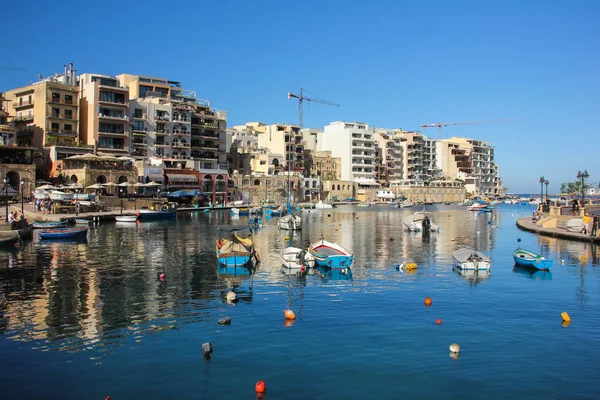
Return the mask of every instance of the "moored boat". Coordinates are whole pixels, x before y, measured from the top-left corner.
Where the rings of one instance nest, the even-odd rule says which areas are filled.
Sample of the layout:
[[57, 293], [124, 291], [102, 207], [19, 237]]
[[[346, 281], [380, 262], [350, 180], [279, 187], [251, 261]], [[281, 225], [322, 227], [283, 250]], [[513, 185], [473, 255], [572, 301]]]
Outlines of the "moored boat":
[[227, 225], [218, 227], [218, 238], [216, 241], [216, 254], [218, 263], [224, 266], [240, 266], [245, 265], [255, 260], [260, 262], [260, 259], [254, 248], [253, 235], [253, 230], [251, 226], [235, 225]]
[[422, 230], [431, 231], [439, 231], [439, 227], [433, 222], [432, 218], [431, 213], [424, 211], [419, 211], [410, 216], [405, 218], [403, 222], [409, 231], [413, 232], [424, 231]]
[[280, 218], [278, 222], [278, 225], [280, 229], [289, 230], [301, 230], [302, 224], [302, 218], [299, 216], [291, 214], [289, 214]]
[[460, 248], [452, 253], [452, 257], [455, 267], [466, 270], [489, 270], [491, 265], [491, 259], [486, 255], [480, 252], [471, 249], [465, 248]]
[[515, 263], [520, 266], [530, 268], [545, 269], [549, 269], [552, 264], [552, 260], [549, 260], [542, 256], [531, 251], [520, 248], [514, 251], [513, 256]]
[[315, 266], [315, 260], [313, 256], [305, 250], [298, 248], [290, 246], [281, 250], [280, 255], [282, 261], [282, 265], [288, 268], [292, 269], [311, 268]]
[[59, 228], [66, 227], [67, 225], [67, 221], [57, 221], [55, 222], [34, 222], [31, 226], [35, 229], [46, 229]]
[[331, 204], [322, 202], [322, 200], [319, 200], [315, 205], [315, 209], [329, 209], [333, 208], [333, 204], [332, 206]]
[[115, 216], [115, 221], [120, 222], [136, 222], [138, 218], [138, 216], [136, 215], [118, 215], [120, 216]]
[[177, 214], [177, 203], [169, 203], [165, 204], [161, 203], [156, 205], [150, 209], [142, 209], [137, 211], [137, 216], [140, 221], [156, 220], [163, 219], [172, 219], [176, 218]]
[[83, 227], [77, 227], [73, 228], [59, 228], [44, 230], [40, 232], [40, 239], [55, 239], [76, 238], [80, 238], [86, 235], [88, 229]]
[[48, 193], [49, 198], [53, 201], [69, 201], [73, 199], [74, 194], [72, 193], [67, 193], [57, 190], [53, 190], [49, 192]]
[[308, 251], [315, 259], [316, 264], [324, 267], [333, 268], [340, 268], [349, 267], [353, 261], [354, 255], [346, 249], [336, 243], [332, 243], [327, 241], [322, 238], [322, 239], [310, 244]]
[[479, 202], [471, 205], [467, 206], [467, 209], [470, 211], [482, 211], [488, 209], [489, 205], [487, 203], [483, 202]]
[[89, 225], [92, 221], [88, 219], [77, 219], [76, 217], [75, 222], [75, 224], [78, 225]]

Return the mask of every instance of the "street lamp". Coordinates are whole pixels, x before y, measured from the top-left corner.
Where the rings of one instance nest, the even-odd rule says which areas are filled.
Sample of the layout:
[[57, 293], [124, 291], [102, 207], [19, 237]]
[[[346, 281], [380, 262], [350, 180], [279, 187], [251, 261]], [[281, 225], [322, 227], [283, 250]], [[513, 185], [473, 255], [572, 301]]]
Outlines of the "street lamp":
[[585, 207], [585, 199], [584, 182], [589, 176], [587, 170], [584, 170], [584, 172], [578, 171], [577, 178], [581, 179], [581, 184], [582, 202], [582, 206]]
[[543, 201], [543, 187], [545, 180], [544, 176], [541, 176], [539, 180], [539, 182], [541, 186], [541, 195], [540, 200]]
[[6, 222], [8, 222], [8, 187], [9, 179], [6, 175], [3, 179], [3, 180], [5, 187], [5, 199], [6, 217]]
[[123, 213], [123, 188], [121, 188], [119, 189], [120, 195], [120, 210], [121, 216]]
[[160, 198], [160, 194], [161, 190], [159, 189], [157, 189], [157, 198], [161, 199]]
[[546, 179], [544, 183], [546, 187], [546, 200], [548, 200], [548, 189], [549, 181], [547, 180]]
[[23, 179], [20, 181], [21, 197], [21, 214], [24, 214], [24, 186], [25, 182]]

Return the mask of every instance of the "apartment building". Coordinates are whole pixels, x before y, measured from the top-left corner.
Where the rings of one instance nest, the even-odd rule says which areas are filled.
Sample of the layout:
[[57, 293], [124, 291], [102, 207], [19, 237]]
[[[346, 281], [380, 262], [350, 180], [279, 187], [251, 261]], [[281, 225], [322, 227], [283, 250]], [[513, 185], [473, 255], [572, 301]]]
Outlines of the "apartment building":
[[317, 151], [318, 135], [323, 133], [324, 131], [320, 129], [310, 128], [302, 128], [301, 131], [305, 145], [305, 149], [312, 151]]
[[80, 104], [81, 132], [81, 138], [83, 142], [103, 152], [109, 152], [116, 155], [125, 155], [130, 153], [130, 133], [128, 88], [122, 87], [117, 78], [104, 75], [86, 73], [79, 76], [78, 80], [81, 96]]
[[502, 184], [499, 175], [499, 169], [494, 160], [494, 147], [489, 143], [482, 141], [473, 139], [452, 137], [452, 138], [441, 140], [437, 150], [440, 158], [440, 163], [442, 174], [452, 179], [461, 179], [465, 181], [465, 186], [472, 194], [482, 196], [491, 196], [502, 193]]
[[408, 141], [402, 135], [404, 131], [400, 129], [386, 129], [380, 128], [376, 130], [374, 137], [379, 149], [380, 159], [378, 166], [379, 182], [388, 185], [390, 181], [402, 179], [404, 175], [404, 156], [402, 142]]
[[16, 144], [16, 129], [14, 125], [13, 118], [9, 113], [8, 107], [9, 101], [5, 98], [3, 93], [0, 92], [0, 145], [12, 145]]
[[340, 176], [342, 181], [350, 181], [359, 180], [363, 182], [375, 182], [375, 149], [374, 130], [369, 128], [367, 124], [360, 122], [355, 122], [335, 121], [324, 127], [324, 132], [317, 135], [318, 137], [317, 146], [319, 151], [330, 150], [333, 157], [337, 157], [341, 159], [341, 167]]
[[75, 72], [71, 64], [70, 68], [64, 65], [64, 73], [45, 78], [30, 85], [11, 90], [5, 92], [5, 97], [9, 102], [8, 110], [13, 117], [14, 125], [16, 132], [16, 144], [23, 146], [33, 146], [41, 151], [57, 145], [60, 149], [56, 153], [62, 157], [67, 154], [62, 149], [79, 145], [79, 88], [76, 83]]
[[283, 154], [286, 160], [284, 167], [287, 172], [288, 164], [290, 171], [303, 174], [304, 168], [304, 140], [299, 126], [282, 124], [264, 125], [264, 132], [257, 132], [258, 142], [258, 146], [269, 149], [269, 151], [275, 154]]

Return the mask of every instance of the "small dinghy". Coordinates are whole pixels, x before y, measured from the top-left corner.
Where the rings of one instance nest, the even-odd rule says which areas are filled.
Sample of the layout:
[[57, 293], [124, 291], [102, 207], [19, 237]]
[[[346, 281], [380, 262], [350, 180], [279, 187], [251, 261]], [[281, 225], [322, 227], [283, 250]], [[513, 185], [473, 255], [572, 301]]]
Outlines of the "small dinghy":
[[314, 257], [305, 250], [298, 248], [290, 246], [280, 251], [280, 256], [282, 261], [282, 265], [288, 268], [293, 269], [310, 268], [314, 267], [315, 263]]
[[471, 249], [465, 248], [460, 248], [452, 253], [452, 257], [454, 262], [454, 266], [460, 269], [467, 270], [489, 270], [491, 265], [491, 259], [486, 255], [480, 252]]
[[138, 218], [138, 216], [136, 215], [122, 215], [118, 216], [115, 216], [115, 221], [120, 222], [136, 222]]
[[513, 254], [514, 262], [519, 266], [529, 268], [534, 268], [538, 269], [549, 270], [552, 264], [552, 260], [549, 260], [542, 256], [533, 252], [524, 249], [518, 248]]
[[309, 252], [315, 259], [317, 265], [329, 268], [340, 268], [349, 267], [352, 263], [354, 258], [353, 254], [338, 244], [329, 242], [323, 239], [320, 239], [309, 246]]

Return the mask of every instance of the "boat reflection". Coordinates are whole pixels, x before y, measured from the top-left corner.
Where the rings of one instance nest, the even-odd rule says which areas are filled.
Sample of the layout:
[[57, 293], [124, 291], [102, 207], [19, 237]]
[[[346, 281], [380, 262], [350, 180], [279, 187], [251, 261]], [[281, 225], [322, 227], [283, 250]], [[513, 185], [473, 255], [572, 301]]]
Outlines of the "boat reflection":
[[224, 278], [248, 277], [254, 274], [256, 267], [254, 262], [252, 261], [242, 265], [228, 265], [222, 264], [217, 262], [217, 267], [219, 275]]
[[480, 283], [485, 280], [490, 278], [491, 275], [490, 270], [467, 270], [455, 267], [452, 269], [461, 276], [471, 284], [476, 284]]
[[342, 268], [328, 268], [319, 266], [314, 269], [324, 280], [336, 280], [340, 281], [345, 280], [352, 280], [352, 272], [350, 267]]
[[548, 270], [540, 270], [532, 268], [526, 268], [516, 265], [513, 267], [513, 272], [532, 279], [539, 280], [552, 280], [552, 273]]
[[[236, 294], [236, 298], [235, 302], [241, 301], [248, 302], [252, 302], [253, 294], [253, 279], [251, 278], [254, 274], [256, 268], [254, 262], [250, 262], [242, 266], [226, 266], [217, 262], [217, 270], [220, 277], [227, 282], [227, 288]], [[223, 292], [223, 301], [226, 301], [225, 292]], [[249, 277], [249, 284], [244, 284]]]

